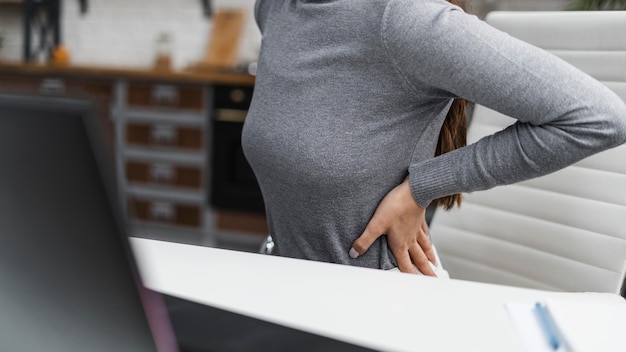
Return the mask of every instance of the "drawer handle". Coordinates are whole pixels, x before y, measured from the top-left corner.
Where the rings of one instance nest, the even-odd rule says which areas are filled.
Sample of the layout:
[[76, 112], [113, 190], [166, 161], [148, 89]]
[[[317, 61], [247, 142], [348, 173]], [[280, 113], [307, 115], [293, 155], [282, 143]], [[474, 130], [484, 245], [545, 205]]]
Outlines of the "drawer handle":
[[65, 82], [60, 79], [43, 79], [40, 86], [40, 93], [47, 95], [61, 95], [65, 94], [66, 90]]
[[247, 114], [247, 110], [225, 109], [217, 109], [215, 119], [218, 121], [243, 123], [245, 121]]
[[152, 97], [153, 101], [157, 104], [166, 105], [177, 105], [179, 102], [179, 94], [178, 90], [175, 86], [167, 85], [156, 85], [152, 90]]
[[172, 203], [162, 202], [154, 202], [151, 207], [150, 212], [152, 219], [166, 221], [173, 221], [175, 217], [175, 208]]
[[171, 182], [175, 181], [176, 174], [175, 169], [172, 165], [166, 164], [153, 164], [150, 170], [150, 176], [152, 181], [159, 182]]
[[173, 126], [167, 125], [158, 125], [153, 127], [151, 133], [151, 137], [153, 142], [159, 144], [167, 144], [169, 145], [178, 143], [178, 137], [177, 130]]

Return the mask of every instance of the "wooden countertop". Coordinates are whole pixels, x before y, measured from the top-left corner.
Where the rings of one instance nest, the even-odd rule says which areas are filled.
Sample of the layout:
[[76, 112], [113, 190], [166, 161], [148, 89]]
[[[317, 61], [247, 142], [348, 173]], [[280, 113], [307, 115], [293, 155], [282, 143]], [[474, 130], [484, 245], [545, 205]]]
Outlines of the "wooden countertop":
[[251, 75], [232, 71], [209, 70], [195, 71], [161, 71], [157, 70], [115, 67], [72, 65], [66, 66], [62, 66], [47, 64], [37, 64], [10, 62], [4, 62], [0, 61], [0, 74], [16, 74], [46, 76], [69, 77], [83, 77], [114, 79], [129, 79], [153, 81], [166, 82], [189, 83], [201, 84], [206, 83], [254, 85], [255, 77]]

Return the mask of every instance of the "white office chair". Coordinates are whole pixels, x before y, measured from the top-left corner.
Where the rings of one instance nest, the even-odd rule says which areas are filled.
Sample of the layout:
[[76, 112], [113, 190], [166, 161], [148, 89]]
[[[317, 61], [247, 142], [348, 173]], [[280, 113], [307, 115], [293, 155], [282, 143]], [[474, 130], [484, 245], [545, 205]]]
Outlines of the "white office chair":
[[[624, 293], [624, 278], [626, 270], [626, 144], [617, 148], [598, 154], [551, 175], [518, 184], [466, 195], [462, 207], [451, 212], [437, 211], [432, 220], [430, 230], [444, 266], [453, 278], [559, 291], [584, 291]], [[626, 101], [626, 11], [614, 12], [495, 12], [488, 15], [487, 22], [513, 36], [552, 52], [603, 82]], [[515, 120], [478, 105], [474, 111], [468, 134], [468, 144], [495, 132], [510, 124]]]

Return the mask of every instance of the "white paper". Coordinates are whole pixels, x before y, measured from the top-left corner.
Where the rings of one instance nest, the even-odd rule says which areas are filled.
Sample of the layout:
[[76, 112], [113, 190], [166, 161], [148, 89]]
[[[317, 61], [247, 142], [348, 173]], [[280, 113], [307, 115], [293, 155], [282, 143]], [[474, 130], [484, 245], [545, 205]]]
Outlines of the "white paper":
[[[564, 344], [556, 351], [563, 352], [626, 352], [626, 301], [618, 301], [604, 302], [577, 300], [549, 300], [545, 302], [547, 309], [555, 322], [560, 334], [565, 339]], [[534, 311], [535, 302], [508, 302], [505, 306], [517, 331], [518, 331], [527, 351], [531, 352], [554, 352], [549, 343]]]
[[[526, 351], [531, 352], [555, 352], [552, 348], [545, 334], [542, 330], [541, 326], [534, 311], [535, 302], [526, 302], [522, 303], [518, 302], [510, 302], [505, 304], [506, 309], [511, 317], [512, 321], [524, 344]], [[569, 352], [564, 347], [562, 347], [555, 351], [561, 352]]]

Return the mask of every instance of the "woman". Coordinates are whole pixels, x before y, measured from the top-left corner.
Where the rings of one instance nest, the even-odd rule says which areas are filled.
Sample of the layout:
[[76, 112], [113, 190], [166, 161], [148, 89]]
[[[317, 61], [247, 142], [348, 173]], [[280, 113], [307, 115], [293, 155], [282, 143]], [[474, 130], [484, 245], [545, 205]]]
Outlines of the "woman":
[[[287, 1], [257, 0], [255, 15], [263, 36], [254, 95], [243, 133], [243, 147], [259, 181], [265, 201], [269, 227], [279, 255], [383, 269], [389, 269], [435, 275], [436, 254], [430, 242], [424, 218], [425, 209], [433, 200], [449, 207], [460, 200], [458, 193], [476, 191], [533, 178], [558, 170], [592, 154], [626, 142], [626, 106], [614, 93], [592, 78], [550, 54], [508, 36], [465, 12], [458, 6], [442, 0], [365, 0]], [[475, 102], [518, 119], [517, 124], [461, 149], [464, 126], [450, 121], [462, 114], [463, 103], [456, 98]], [[452, 143], [444, 142], [452, 134]]]

